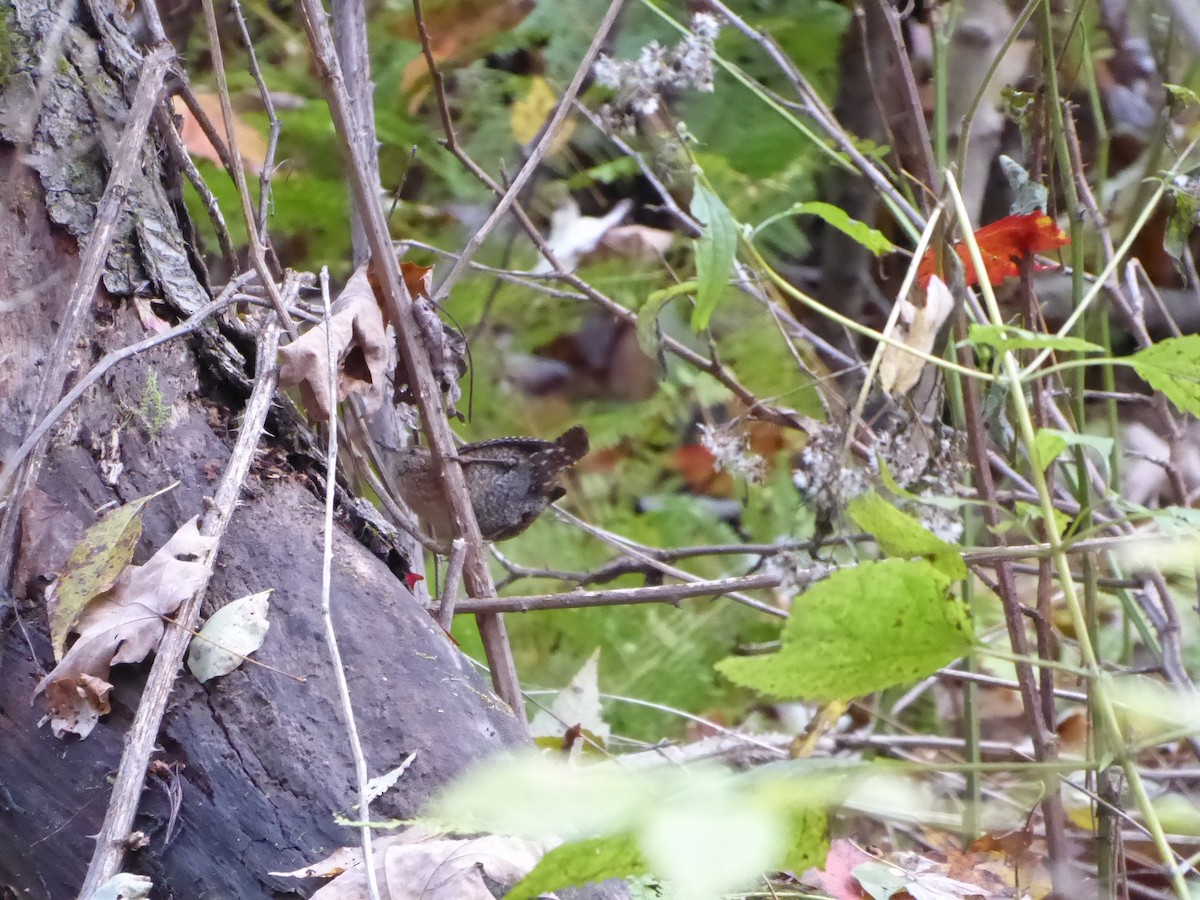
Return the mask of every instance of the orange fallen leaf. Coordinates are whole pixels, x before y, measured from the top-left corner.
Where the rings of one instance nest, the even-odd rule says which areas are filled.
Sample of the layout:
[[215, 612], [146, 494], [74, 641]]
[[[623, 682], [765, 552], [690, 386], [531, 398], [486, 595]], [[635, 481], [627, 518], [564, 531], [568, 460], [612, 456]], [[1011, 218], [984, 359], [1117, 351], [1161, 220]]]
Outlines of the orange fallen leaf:
[[[989, 281], [995, 287], [1006, 278], [1018, 274], [1017, 262], [1026, 255], [1067, 245], [1070, 239], [1045, 212], [1037, 211], [1023, 215], [1011, 215], [978, 229], [975, 236]], [[961, 240], [953, 246], [964, 266], [967, 287], [975, 285], [978, 281], [967, 244]], [[924, 287], [936, 272], [937, 254], [932, 247], [923, 257], [918, 268], [918, 284]]]
[[[191, 155], [222, 165], [221, 157], [190, 110], [177, 97], [172, 99], [174, 113], [181, 119], [180, 134], [182, 142]], [[257, 131], [245, 123], [234, 114], [234, 130], [243, 164], [250, 173], [256, 175], [260, 174], [266, 159], [267, 143]], [[219, 134], [224, 132], [220, 99], [216, 93], [195, 89], [194, 93], [198, 105], [217, 128]]]

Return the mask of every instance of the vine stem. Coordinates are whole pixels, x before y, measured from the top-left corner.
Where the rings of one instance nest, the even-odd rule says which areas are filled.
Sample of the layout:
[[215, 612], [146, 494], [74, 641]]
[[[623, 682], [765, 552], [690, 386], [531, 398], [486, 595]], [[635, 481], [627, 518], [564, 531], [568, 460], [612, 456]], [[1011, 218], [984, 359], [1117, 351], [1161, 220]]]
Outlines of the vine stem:
[[[1157, 850], [1169, 870], [1172, 887], [1180, 900], [1188, 900], [1190, 893], [1157, 814], [1152, 805], [1134, 758], [1128, 753], [1123, 741], [1120, 723], [1110, 691], [1111, 677], [1100, 669], [1076, 585], [1071, 575], [1067, 547], [1056, 527], [1047, 527], [1046, 532], [1051, 561], [1059, 576], [1062, 595], [1071, 619], [1083, 667], [1091, 682], [1098, 724], [1101, 728], [1106, 746], [1125, 773], [1129, 787]], [[1023, 401], [1023, 374], [1014, 353], [1006, 350], [1001, 353], [1001, 366], [1009, 384], [1014, 416], [1026, 447], [1035, 446], [1036, 433], [1030, 411]], [[947, 171], [947, 183], [976, 272], [987, 272], [970, 224], [969, 215], [953, 174]], [[1034, 463], [1031, 470], [1042, 516], [1046, 522], [1053, 523], [1057, 517], [1054, 502], [1043, 468]], [[986, 309], [994, 325], [1004, 325], [1004, 319], [990, 283], [984, 278], [979, 281]]]

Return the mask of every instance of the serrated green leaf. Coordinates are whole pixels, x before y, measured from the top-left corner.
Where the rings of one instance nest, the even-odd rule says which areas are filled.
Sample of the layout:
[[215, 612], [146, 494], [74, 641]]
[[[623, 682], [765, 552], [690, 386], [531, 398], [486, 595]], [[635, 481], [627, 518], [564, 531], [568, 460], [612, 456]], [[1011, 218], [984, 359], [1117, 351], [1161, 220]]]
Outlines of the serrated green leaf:
[[921, 678], [971, 651], [974, 633], [964, 603], [948, 594], [949, 580], [928, 562], [887, 560], [840, 570], [796, 598], [783, 632], [781, 651], [769, 656], [729, 657], [717, 664], [718, 671], [735, 683], [772, 697], [823, 701], [846, 700]]
[[877, 493], [872, 491], [855, 498], [848, 506], [847, 511], [851, 518], [860, 528], [872, 534], [888, 556], [902, 558], [922, 557], [928, 559], [933, 566], [951, 579], [961, 579], [967, 577], [967, 568], [962, 559], [960, 548], [939, 538], [911, 516], [895, 507]]
[[893, 252], [897, 247], [881, 232], [858, 220], [851, 217], [837, 205], [819, 201], [811, 201], [794, 205], [791, 210], [794, 214], [804, 214], [816, 216], [832, 227], [842, 232], [878, 256]]
[[543, 894], [563, 888], [616, 878], [649, 874], [635, 836], [627, 833], [582, 840], [564, 844], [546, 853], [538, 865], [507, 894], [505, 900], [531, 900]]
[[66, 638], [84, 610], [93, 598], [111, 589], [122, 572], [130, 562], [141, 534], [142, 525], [141, 512], [149, 501], [173, 488], [173, 483], [168, 488], [130, 502], [111, 511], [87, 530], [73, 549], [59, 577], [52, 587], [55, 600], [50, 619], [52, 645], [56, 661], [62, 660]]
[[1161, 391], [1179, 410], [1195, 415], [1200, 415], [1200, 335], [1189, 335], [1182, 337], [1164, 339], [1125, 359], [1152, 388]]
[[1103, 347], [1082, 338], [1041, 333], [1011, 326], [973, 324], [969, 328], [967, 341], [972, 345], [992, 347], [998, 352], [1021, 350], [1052, 350], [1070, 352], [1105, 352]]
[[737, 223], [721, 200], [697, 178], [690, 210], [692, 215], [705, 226], [704, 234], [694, 242], [697, 274], [696, 302], [691, 321], [692, 327], [698, 331], [705, 329], [731, 277], [738, 242]]

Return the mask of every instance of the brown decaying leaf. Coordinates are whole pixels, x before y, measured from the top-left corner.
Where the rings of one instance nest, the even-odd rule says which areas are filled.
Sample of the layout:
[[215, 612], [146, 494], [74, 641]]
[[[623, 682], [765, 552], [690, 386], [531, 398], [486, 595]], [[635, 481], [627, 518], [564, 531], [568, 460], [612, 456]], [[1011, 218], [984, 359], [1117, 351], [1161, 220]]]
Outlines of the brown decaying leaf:
[[[466, 341], [461, 333], [442, 322], [432, 301], [430, 289], [430, 275], [432, 268], [404, 262], [399, 266], [413, 304], [413, 317], [428, 355], [432, 374], [446, 397], [447, 414], [456, 415], [455, 405], [462, 395], [457, 382], [466, 371]], [[409, 375], [403, 359], [399, 359], [396, 366], [393, 402], [398, 403], [414, 403]], [[372, 270], [369, 274], [370, 282], [379, 299], [382, 290], [377, 277]]]
[[49, 615], [52, 646], [56, 660], [62, 660], [66, 637], [92, 600], [112, 588], [131, 560], [141, 534], [142, 523], [141, 512], [147, 503], [163, 491], [133, 500], [110, 511], [88, 529], [72, 550], [58, 578], [47, 593], [46, 601]]
[[[190, 110], [177, 97], [172, 99], [174, 114], [181, 118], [180, 138], [190, 155], [208, 160], [218, 165], [222, 164], [221, 158]], [[248, 171], [255, 175], [260, 174], [266, 159], [267, 144], [257, 131], [243, 122], [235, 115], [233, 125], [239, 151], [244, 165]], [[223, 120], [219, 96], [211, 91], [195, 90], [194, 94], [198, 105], [221, 133]]]
[[[534, 0], [443, 0], [425, 7], [425, 21], [430, 40], [430, 50], [437, 64], [469, 62], [485, 52], [495, 37], [515, 27], [534, 9]], [[423, 55], [419, 55], [405, 67], [401, 81], [401, 92], [407, 95], [415, 94], [413, 107], [424, 94], [429, 78], [428, 64]], [[401, 37], [411, 41], [420, 40], [414, 18], [401, 21], [395, 29]]]
[[336, 401], [329, 395], [328, 353], [325, 322], [317, 325], [280, 350], [280, 386], [298, 385], [307, 414], [313, 421], [328, 421], [336, 404], [352, 393], [363, 395], [367, 413], [377, 410], [383, 400], [389, 353], [383, 314], [364, 265], [356, 271], [332, 306], [328, 327], [332, 336], [333, 351], [338, 361], [338, 396]]
[[[900, 338], [906, 346], [928, 355], [932, 352], [939, 331], [954, 308], [953, 296], [943, 281], [935, 275], [929, 279], [924, 307], [917, 307], [908, 300], [901, 300], [900, 320], [905, 326]], [[899, 347], [889, 344], [884, 348], [879, 370], [879, 376], [882, 389], [889, 394], [904, 394], [917, 384], [926, 361]]]
[[[494, 836], [460, 839], [429, 833], [416, 826], [401, 834], [376, 839], [375, 857], [382, 897], [392, 900], [420, 897], [424, 900], [491, 900], [494, 896], [487, 887], [487, 881], [511, 885], [530, 872], [551, 845], [512, 838]], [[338, 850], [327, 860], [293, 872], [272, 874], [288, 877], [334, 876], [334, 880], [313, 895], [313, 900], [348, 900], [365, 896], [366, 876], [361, 865], [361, 849], [353, 847]]]
[[91, 602], [72, 630], [80, 635], [59, 664], [38, 683], [33, 696], [45, 692], [49, 703], [51, 728], [57, 738], [69, 732], [86, 739], [100, 716], [109, 712], [106, 696], [111, 687], [106, 680], [112, 664], [139, 662], [157, 648], [165, 628], [162, 617], [170, 615], [202, 586], [208, 569], [207, 557], [216, 539], [199, 533], [197, 517], [184, 524], [143, 566], [129, 565], [117, 579], [111, 590]]

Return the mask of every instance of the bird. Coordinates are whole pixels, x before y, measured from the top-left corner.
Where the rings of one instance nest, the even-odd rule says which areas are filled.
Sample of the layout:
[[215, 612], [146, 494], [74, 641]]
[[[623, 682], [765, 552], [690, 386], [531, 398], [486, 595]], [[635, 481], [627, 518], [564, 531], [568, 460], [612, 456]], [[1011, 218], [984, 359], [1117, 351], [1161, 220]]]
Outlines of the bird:
[[[490, 542], [508, 540], [524, 532], [550, 504], [564, 496], [565, 490], [558, 482], [559, 474], [587, 455], [590, 446], [585, 428], [577, 424], [552, 441], [522, 436], [506, 437], [465, 445], [456, 452], [483, 540]], [[429, 452], [426, 448], [411, 446], [400, 450], [386, 449], [385, 458], [399, 493], [441, 542], [453, 536], [450, 511]]]

